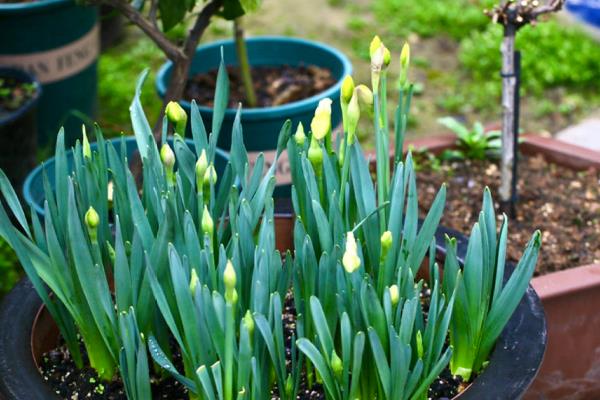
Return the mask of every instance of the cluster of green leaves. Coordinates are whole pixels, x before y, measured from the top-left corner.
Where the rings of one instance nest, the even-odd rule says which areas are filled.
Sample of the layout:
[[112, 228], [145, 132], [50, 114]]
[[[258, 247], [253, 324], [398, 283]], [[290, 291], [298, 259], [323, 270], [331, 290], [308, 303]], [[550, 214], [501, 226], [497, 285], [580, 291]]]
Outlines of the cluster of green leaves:
[[438, 120], [439, 123], [453, 132], [456, 136], [456, 149], [447, 150], [442, 153], [441, 157], [446, 160], [457, 159], [462, 160], [466, 159], [475, 160], [485, 160], [489, 158], [496, 159], [500, 157], [501, 151], [501, 132], [497, 130], [486, 131], [483, 125], [479, 122], [475, 122], [472, 128], [470, 129], [452, 117], [446, 117]]
[[[538, 94], [545, 89], [561, 86], [589, 90], [593, 88], [598, 88], [598, 72], [600, 68], [600, 49], [596, 42], [575, 26], [570, 26], [559, 23], [555, 18], [532, 27], [525, 27], [517, 34], [516, 47], [522, 52], [522, 84], [524, 88]], [[498, 76], [501, 66], [501, 58], [498, 51], [502, 36], [502, 27], [490, 24], [486, 29], [474, 32], [461, 42], [459, 57], [463, 66], [468, 69], [476, 81], [486, 81], [492, 76]]]
[[[443, 283], [438, 268], [435, 235], [445, 204], [445, 185], [440, 189], [425, 219], [419, 224], [415, 173], [411, 155], [402, 163], [403, 141], [413, 87], [401, 78], [398, 103], [394, 120], [395, 157], [391, 160], [387, 151], [389, 124], [385, 110], [387, 77], [385, 51], [373, 51], [380, 42], [377, 37], [372, 44], [372, 102], [357, 103], [358, 96], [364, 98], [364, 85], [354, 86], [351, 79], [344, 80], [341, 97], [344, 135], [333, 147], [330, 125], [322, 124], [324, 105], [318, 106], [308, 138], [300, 127], [288, 144], [293, 186], [292, 197], [297, 217], [295, 228], [294, 297], [302, 336], [297, 345], [310, 361], [305, 369], [310, 383], [315, 369], [322, 381], [329, 399], [375, 398], [380, 399], [419, 399], [426, 395], [429, 385], [450, 362], [451, 371], [469, 380], [472, 371], [481, 371], [499, 334], [522, 297], [532, 275], [539, 246], [539, 232], [535, 234], [518, 270], [503, 288], [506, 235], [504, 226], [500, 242], [496, 245], [496, 227], [488, 191], [484, 203], [484, 211], [471, 239], [463, 276], [456, 253], [449, 244]], [[370, 164], [356, 139], [356, 124], [361, 112], [372, 117], [376, 148], [375, 181], [370, 177]], [[415, 277], [428, 255], [431, 296], [426, 318], [420, 298], [424, 282]], [[408, 52], [402, 51], [400, 77], [406, 77]], [[444, 345], [449, 331], [451, 347]]]
[[495, 0], [431, 0], [424, 2], [405, 0], [378, 0], [374, 5], [375, 14], [379, 21], [385, 24], [386, 29], [390, 31], [390, 34], [406, 37], [411, 33], [416, 33], [422, 36], [427, 37], [443, 34], [458, 40], [468, 36], [471, 31], [484, 29], [489, 22], [488, 18], [483, 14], [482, 10], [494, 4]]

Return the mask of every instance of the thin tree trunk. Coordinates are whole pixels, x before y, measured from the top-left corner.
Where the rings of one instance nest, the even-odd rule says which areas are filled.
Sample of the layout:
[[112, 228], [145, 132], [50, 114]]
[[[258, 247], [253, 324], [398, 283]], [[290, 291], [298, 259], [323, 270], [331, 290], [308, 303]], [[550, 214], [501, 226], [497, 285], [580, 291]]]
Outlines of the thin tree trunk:
[[514, 57], [515, 43], [515, 30], [505, 27], [505, 35], [501, 46], [502, 58], [502, 103], [503, 113], [502, 136], [501, 177], [501, 182], [499, 192], [501, 202], [507, 204], [511, 199], [511, 187], [513, 171], [514, 155], [515, 97], [516, 93], [515, 61]]

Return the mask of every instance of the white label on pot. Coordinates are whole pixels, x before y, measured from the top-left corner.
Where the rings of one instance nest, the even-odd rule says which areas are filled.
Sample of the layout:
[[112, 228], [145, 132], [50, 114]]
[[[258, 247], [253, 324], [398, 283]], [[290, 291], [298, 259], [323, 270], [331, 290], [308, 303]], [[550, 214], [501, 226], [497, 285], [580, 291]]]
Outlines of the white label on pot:
[[[277, 186], [282, 185], [291, 184], [292, 180], [288, 155], [286, 150], [284, 150], [278, 160], [275, 173]], [[248, 152], [248, 160], [250, 168], [254, 168], [254, 166], [258, 157], [261, 153], [264, 155], [264, 167], [263, 174], [265, 174], [272, 165], [276, 155], [276, 150], [266, 150], [268, 151]]]
[[41, 52], [25, 54], [10, 55], [0, 54], [0, 66], [14, 67], [25, 70], [35, 75], [40, 82], [45, 84], [59, 81], [74, 75], [85, 69], [95, 61], [98, 57], [100, 44], [99, 35], [99, 25], [95, 24], [89, 32], [75, 41], [61, 47]]

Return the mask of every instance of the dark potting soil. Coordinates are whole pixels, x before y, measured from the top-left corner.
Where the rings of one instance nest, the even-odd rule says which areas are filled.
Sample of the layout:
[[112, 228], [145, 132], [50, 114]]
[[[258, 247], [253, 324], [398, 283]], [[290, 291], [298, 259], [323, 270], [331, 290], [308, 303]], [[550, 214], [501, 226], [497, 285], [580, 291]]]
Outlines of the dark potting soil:
[[22, 82], [12, 77], [0, 77], [0, 117], [13, 111], [18, 109], [28, 101], [35, 96], [37, 89], [35, 83]]
[[[330, 70], [311, 65], [305, 66], [289, 66], [285, 65], [275, 67], [261, 66], [253, 67], [251, 73], [257, 99], [257, 107], [269, 107], [281, 105], [311, 97], [331, 87], [335, 82]], [[185, 98], [190, 101], [194, 98], [199, 105], [212, 107], [216, 83], [217, 69], [205, 73], [197, 74], [188, 80], [185, 90]], [[236, 108], [240, 102], [244, 107], [248, 108], [243, 82], [240, 76], [239, 68], [230, 66], [226, 68], [230, 81], [230, 87], [229, 108]]]
[[[520, 160], [520, 173], [518, 185], [519, 199], [516, 218], [509, 221], [509, 236], [507, 256], [510, 261], [517, 261], [534, 231], [538, 228], [542, 233], [542, 248], [535, 275], [541, 275], [578, 266], [600, 262], [600, 171], [592, 170], [578, 172], [546, 161], [542, 155], [532, 156], [523, 155]], [[497, 163], [488, 161], [464, 161], [444, 162], [437, 168], [431, 168], [431, 164], [423, 160], [418, 166], [417, 180], [421, 210], [424, 214], [429, 208], [439, 188], [444, 181], [447, 185], [447, 197], [445, 211], [441, 224], [468, 235], [480, 212], [483, 191], [486, 186], [490, 187], [495, 200], [498, 200], [499, 170]]]

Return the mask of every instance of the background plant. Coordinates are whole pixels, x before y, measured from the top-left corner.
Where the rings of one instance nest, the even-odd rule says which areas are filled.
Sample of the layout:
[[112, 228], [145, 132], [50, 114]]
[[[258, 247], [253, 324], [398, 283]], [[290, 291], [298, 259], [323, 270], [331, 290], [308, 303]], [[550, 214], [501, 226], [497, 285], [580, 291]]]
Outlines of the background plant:
[[441, 156], [444, 159], [465, 159], [478, 160], [495, 159], [499, 158], [501, 149], [500, 131], [494, 130], [486, 131], [483, 125], [479, 122], [475, 122], [470, 129], [452, 117], [446, 117], [438, 120], [439, 123], [453, 132], [457, 138], [456, 143], [457, 149], [445, 150]]

